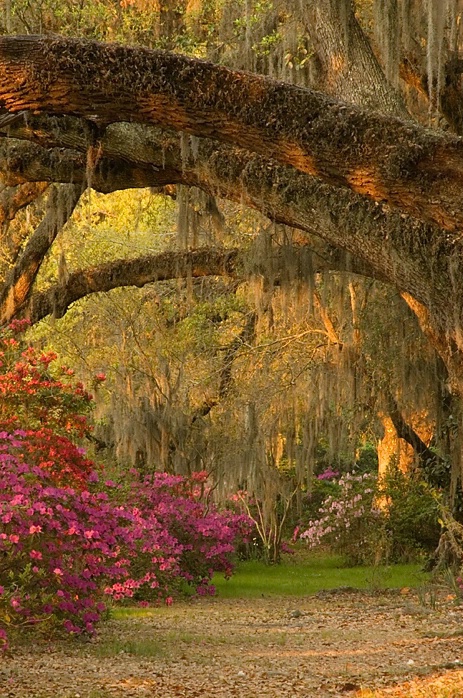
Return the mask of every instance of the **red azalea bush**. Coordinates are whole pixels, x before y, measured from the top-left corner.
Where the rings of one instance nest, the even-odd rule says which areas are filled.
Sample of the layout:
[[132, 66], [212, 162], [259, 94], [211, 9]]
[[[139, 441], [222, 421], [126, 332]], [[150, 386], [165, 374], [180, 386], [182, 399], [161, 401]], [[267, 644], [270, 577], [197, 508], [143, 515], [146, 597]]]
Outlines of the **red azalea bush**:
[[[96, 464], [85, 456], [85, 449], [72, 442], [69, 438], [56, 433], [50, 429], [45, 427], [37, 430], [30, 429], [19, 430], [22, 435], [28, 437], [19, 442], [17, 446], [10, 444], [10, 453], [15, 454], [19, 461], [26, 462], [30, 465], [37, 466], [46, 471], [55, 484], [62, 486], [70, 486], [80, 489], [85, 489], [91, 479], [95, 477]], [[6, 436], [9, 432], [0, 432], [0, 436]]]
[[[57, 484], [84, 487], [91, 472], [95, 470], [95, 464], [85, 457], [83, 449], [79, 445], [83, 437], [88, 436], [91, 430], [87, 417], [93, 406], [93, 399], [80, 382], [74, 380], [72, 370], [62, 366], [58, 371], [53, 365], [58, 357], [52, 352], [42, 352], [25, 343], [23, 335], [29, 325], [29, 321], [14, 321], [0, 334], [0, 429], [9, 434], [18, 429], [25, 431], [28, 438], [15, 453], [18, 458], [48, 471]], [[100, 381], [105, 377], [95, 379]]]
[[73, 380], [73, 370], [66, 367], [58, 369], [54, 366], [52, 374], [51, 365], [58, 359], [54, 352], [42, 352], [27, 344], [24, 339], [24, 333], [30, 323], [25, 320], [12, 322], [6, 329], [2, 329], [0, 337], [0, 428], [11, 432], [16, 428], [40, 429], [45, 426], [56, 433], [75, 438], [87, 435], [91, 429], [86, 416], [91, 413], [93, 405], [92, 395], [87, 392], [81, 382]]

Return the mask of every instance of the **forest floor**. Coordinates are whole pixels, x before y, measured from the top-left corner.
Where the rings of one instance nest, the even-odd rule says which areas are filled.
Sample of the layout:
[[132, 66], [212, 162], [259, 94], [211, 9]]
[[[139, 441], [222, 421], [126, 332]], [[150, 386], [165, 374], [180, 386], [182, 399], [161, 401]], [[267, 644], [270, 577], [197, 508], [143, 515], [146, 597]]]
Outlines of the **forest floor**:
[[131, 614], [103, 623], [96, 638], [86, 642], [76, 640], [55, 644], [20, 645], [11, 656], [0, 658], [0, 698], [90, 698], [173, 697], [303, 698], [342, 696], [367, 698], [392, 696], [456, 698], [463, 695], [463, 608], [444, 595], [439, 598], [405, 589], [400, 592], [333, 591], [296, 599], [273, 597], [245, 600], [211, 598], [194, 600], [159, 609], [139, 609], [138, 615]]

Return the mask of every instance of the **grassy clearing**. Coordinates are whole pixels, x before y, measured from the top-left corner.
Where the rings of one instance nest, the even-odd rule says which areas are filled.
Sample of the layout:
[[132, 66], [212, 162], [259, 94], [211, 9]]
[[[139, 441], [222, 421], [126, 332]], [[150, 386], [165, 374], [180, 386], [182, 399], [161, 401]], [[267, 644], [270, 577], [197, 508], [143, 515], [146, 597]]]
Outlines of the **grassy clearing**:
[[158, 614], [158, 609], [155, 607], [145, 607], [147, 608], [128, 606], [130, 607], [120, 606], [113, 606], [110, 613], [112, 619], [123, 620], [127, 618], [144, 618], [151, 617], [156, 614]]
[[259, 561], [248, 561], [239, 564], [232, 578], [229, 581], [218, 575], [213, 579], [218, 595], [223, 598], [250, 598], [270, 595], [287, 596], [306, 596], [325, 590], [346, 587], [376, 591], [389, 588], [418, 587], [425, 585], [430, 576], [422, 572], [420, 564], [405, 564], [386, 566], [346, 567], [341, 556], [313, 555], [285, 560], [281, 565], [269, 566]]

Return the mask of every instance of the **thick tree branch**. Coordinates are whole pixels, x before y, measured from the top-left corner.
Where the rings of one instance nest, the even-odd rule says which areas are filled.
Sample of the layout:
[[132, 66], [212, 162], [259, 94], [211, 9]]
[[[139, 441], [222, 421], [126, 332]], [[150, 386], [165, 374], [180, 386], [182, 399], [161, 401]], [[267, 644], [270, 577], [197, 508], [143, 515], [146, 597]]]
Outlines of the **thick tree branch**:
[[[407, 442], [413, 449], [419, 459], [420, 464], [424, 472], [432, 478], [432, 471], [438, 466], [444, 466], [445, 464], [442, 458], [425, 444], [415, 430], [407, 423], [402, 414], [397, 402], [391, 394], [386, 394], [387, 411], [399, 438]], [[442, 482], [435, 482], [436, 485], [442, 485]]]
[[[245, 280], [251, 275], [265, 275], [265, 269], [261, 269], [259, 265], [249, 264], [250, 252], [238, 248], [226, 249], [205, 247], [189, 252], [171, 251], [145, 256], [134, 259], [120, 259], [91, 268], [71, 273], [65, 283], [54, 285], [43, 291], [35, 293], [28, 297], [18, 309], [17, 315], [28, 317], [33, 324], [50, 314], [61, 318], [73, 302], [93, 293], [106, 292], [118, 287], [129, 286], [142, 287], [147, 284], [180, 278], [199, 278], [205, 276], [227, 276]], [[307, 265], [307, 260], [310, 255], [310, 265], [314, 273], [333, 271], [365, 274], [369, 271], [364, 265], [352, 263], [341, 250], [332, 250], [325, 256], [318, 254], [308, 245], [299, 245], [291, 250], [296, 261], [300, 262], [302, 269]], [[288, 250], [283, 255], [280, 248], [273, 250], [272, 267], [275, 273], [274, 283], [278, 284], [283, 265], [288, 262]]]
[[15, 217], [20, 210], [26, 207], [46, 191], [49, 186], [48, 182], [37, 181], [27, 182], [13, 186], [6, 186], [0, 194], [0, 238], [3, 254], [7, 255], [8, 263], [13, 264], [17, 259], [28, 233], [27, 227], [15, 226], [10, 227], [10, 223]]
[[0, 193], [0, 226], [10, 222], [14, 219], [19, 210], [26, 207], [39, 196], [45, 192], [49, 185], [49, 182], [33, 181], [34, 182], [27, 181], [17, 186], [7, 187]]
[[11, 112], [24, 110], [81, 116], [101, 124], [125, 121], [156, 124], [243, 147], [320, 178], [333, 185], [345, 187], [378, 201], [384, 201], [423, 221], [431, 221], [450, 231], [459, 231], [463, 224], [461, 189], [463, 182], [463, 141], [392, 118], [367, 112], [307, 89], [177, 55], [145, 49], [56, 37], [25, 36], [0, 38], [0, 103]]
[[235, 275], [238, 250], [214, 250], [210, 248], [204, 248], [190, 252], [166, 252], [133, 259], [121, 259], [88, 269], [71, 273], [65, 284], [58, 284], [42, 292], [35, 292], [22, 312], [34, 323], [51, 313], [58, 317], [62, 317], [73, 302], [92, 293], [105, 292], [123, 286], [133, 286], [142, 287], [149, 283], [179, 278], [210, 276]]
[[[448, 305], [448, 265], [455, 247], [447, 234], [435, 227], [419, 223], [375, 204], [347, 190], [335, 189], [291, 168], [280, 166], [270, 160], [203, 139], [198, 142], [194, 156], [183, 157], [179, 138], [166, 135], [154, 129], [126, 124], [116, 124], [109, 127], [102, 141], [102, 157], [92, 175], [92, 185], [100, 191], [108, 191], [129, 186], [162, 186], [168, 183], [181, 183], [201, 187], [212, 194], [244, 203], [261, 211], [271, 219], [322, 237], [330, 244], [341, 247], [371, 267], [371, 274], [415, 295], [422, 303], [439, 305], [438, 298], [442, 293], [442, 302]], [[7, 139], [0, 148], [0, 168], [7, 178], [15, 181], [37, 178], [53, 181], [84, 181], [86, 176], [85, 158], [70, 150], [48, 149]], [[71, 140], [80, 149], [85, 150], [87, 143], [81, 127], [67, 118], [63, 124], [49, 123], [42, 119], [36, 127], [32, 118], [28, 127], [18, 128], [15, 134], [49, 143], [53, 137], [63, 146]], [[435, 297], [430, 297], [429, 276], [436, 279]]]
[[[390, 211], [346, 190], [335, 189], [291, 168], [279, 166], [270, 160], [203, 139], [198, 142], [194, 155], [185, 156], [178, 137], [169, 136], [151, 128], [126, 124], [114, 124], [108, 128], [102, 142], [102, 157], [92, 175], [92, 185], [105, 192], [125, 186], [160, 186], [172, 182], [199, 186], [212, 194], [244, 203], [263, 212], [271, 219], [319, 236], [329, 243], [349, 252], [357, 264], [363, 262], [366, 273], [382, 280], [391, 282], [432, 311], [436, 335], [441, 337], [438, 349], [446, 362], [455, 353], [448, 341], [458, 342], [458, 335], [452, 341], [452, 326], [461, 308], [462, 289], [459, 276], [454, 273], [458, 260], [458, 249], [445, 232]], [[67, 181], [86, 181], [86, 157], [73, 150], [51, 149], [6, 138], [0, 150], [0, 167], [8, 178], [18, 181], [32, 178]], [[38, 123], [31, 117], [27, 125], [17, 124], [15, 134], [49, 144], [67, 145], [70, 141], [84, 152], [87, 145], [85, 129], [77, 119], [48, 120], [39, 116]]]
[[232, 369], [234, 360], [240, 349], [245, 344], [249, 345], [254, 341], [256, 330], [257, 316], [257, 312], [251, 312], [247, 315], [245, 323], [241, 331], [226, 348], [222, 366], [220, 372], [220, 381], [218, 393], [218, 400], [224, 399], [229, 393], [232, 386]]

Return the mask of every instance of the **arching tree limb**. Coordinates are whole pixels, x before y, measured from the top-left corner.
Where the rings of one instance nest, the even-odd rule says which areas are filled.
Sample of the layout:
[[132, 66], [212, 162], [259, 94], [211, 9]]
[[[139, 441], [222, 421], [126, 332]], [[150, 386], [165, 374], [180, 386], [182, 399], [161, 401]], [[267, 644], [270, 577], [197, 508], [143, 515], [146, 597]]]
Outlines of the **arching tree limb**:
[[[261, 211], [272, 220], [318, 235], [331, 244], [340, 247], [370, 266], [374, 277], [389, 281], [417, 297], [422, 303], [439, 305], [437, 296], [442, 294], [443, 303], [448, 304], [447, 266], [454, 246], [440, 229], [402, 216], [346, 190], [335, 189], [313, 178], [259, 156], [201, 139], [194, 158], [182, 159], [179, 139], [157, 131], [127, 124], [116, 124], [108, 128], [102, 143], [102, 157], [92, 175], [92, 185], [100, 191], [139, 186], [162, 186], [171, 182], [197, 186], [215, 195], [244, 203]], [[9, 140], [0, 149], [0, 169], [16, 181], [38, 177], [52, 181], [85, 181], [85, 159], [73, 150], [51, 149]], [[37, 128], [19, 133], [50, 142], [54, 123], [49, 124], [50, 134], [45, 136], [43, 119]], [[86, 140], [75, 124], [72, 139], [80, 149], [85, 150]], [[429, 279], [431, 275], [442, 284], [433, 289], [434, 297], [430, 295]], [[54, 138], [61, 139], [60, 129]], [[68, 143], [66, 137], [58, 145]], [[67, 121], [63, 126], [69, 134]], [[429, 253], [430, 242], [433, 254]]]
[[310, 90], [186, 57], [162, 52], [60, 37], [23, 36], [0, 38], [0, 103], [11, 112], [26, 110], [66, 115], [77, 115], [101, 124], [125, 121], [154, 124], [240, 146], [317, 177], [333, 185], [347, 188], [377, 201], [383, 201], [421, 220], [436, 223], [448, 231], [458, 231], [463, 223], [463, 213], [460, 194], [463, 181], [463, 142], [443, 134], [431, 132], [413, 124], [359, 109]]
[[[16, 315], [28, 317], [34, 324], [51, 313], [56, 317], [62, 317], [73, 302], [93, 293], [106, 292], [118, 287], [129, 286], [141, 287], [150, 283], [181, 278], [199, 278], [203, 276], [225, 276], [246, 280], [249, 274], [264, 273], [258, 266], [250, 266], [247, 260], [250, 255], [249, 250], [243, 251], [238, 248], [229, 249], [204, 247], [191, 251], [169, 251], [128, 260], [121, 259], [71, 273], [65, 284], [56, 284], [43, 291], [38, 291], [29, 296], [17, 310]], [[338, 250], [331, 250], [331, 253], [320, 257], [309, 244], [292, 248], [296, 260], [310, 254], [313, 273], [332, 271], [367, 274], [369, 269], [363, 265], [354, 263]], [[276, 275], [274, 281], [277, 285], [283, 262], [287, 264], [288, 254], [283, 258], [278, 250], [274, 250], [273, 264]]]

